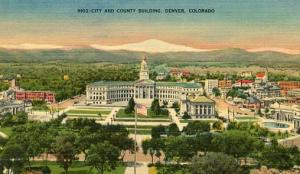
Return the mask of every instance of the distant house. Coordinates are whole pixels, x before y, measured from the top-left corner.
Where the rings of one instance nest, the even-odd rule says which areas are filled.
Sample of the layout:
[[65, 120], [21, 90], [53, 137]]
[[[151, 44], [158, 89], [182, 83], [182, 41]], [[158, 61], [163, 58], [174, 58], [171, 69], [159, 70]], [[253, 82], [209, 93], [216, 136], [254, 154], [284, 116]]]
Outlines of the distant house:
[[247, 97], [247, 98], [244, 103], [243, 106], [245, 108], [249, 109], [253, 111], [257, 111], [259, 109], [264, 107], [263, 102], [261, 102], [258, 98], [254, 97]]
[[278, 86], [274, 85], [266, 84], [267, 85], [260, 86], [255, 89], [255, 92], [254, 92], [257, 97], [261, 99], [268, 98], [273, 98], [280, 97], [280, 88]]
[[241, 80], [237, 80], [235, 84], [232, 86], [237, 87], [252, 87], [254, 82], [255, 81], [251, 80], [239, 79]]
[[190, 76], [191, 73], [187, 70], [173, 69], [171, 69], [169, 73], [170, 75], [170, 76], [174, 77], [178, 79], [182, 78], [186, 78]]
[[281, 90], [281, 95], [286, 96], [287, 96], [288, 92], [297, 89], [295, 90], [299, 89], [300, 91], [300, 82], [298, 81], [279, 81], [278, 84]]
[[156, 80], [164, 80], [166, 78], [167, 74], [168, 73], [163, 72], [159, 72], [156, 77]]
[[47, 91], [16, 91], [16, 92], [15, 96], [16, 100], [27, 101], [42, 101], [51, 102], [51, 103], [55, 102], [55, 94], [53, 92]]
[[255, 83], [257, 84], [266, 83], [268, 81], [268, 77], [267, 73], [261, 72], [262, 73], [258, 73], [256, 74]]
[[219, 82], [218, 84], [218, 79], [206, 79], [205, 82], [205, 91], [208, 95], [212, 95], [213, 93], [213, 88], [218, 88]]

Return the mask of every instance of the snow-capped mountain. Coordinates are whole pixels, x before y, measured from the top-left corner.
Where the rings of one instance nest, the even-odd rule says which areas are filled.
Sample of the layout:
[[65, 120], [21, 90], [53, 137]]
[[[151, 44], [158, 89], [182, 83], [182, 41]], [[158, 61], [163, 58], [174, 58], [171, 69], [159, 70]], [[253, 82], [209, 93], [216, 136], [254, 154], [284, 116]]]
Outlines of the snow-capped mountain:
[[213, 50], [202, 49], [198, 49], [182, 45], [173, 44], [159, 40], [153, 39], [149, 39], [151, 40], [147, 40], [140, 42], [136, 43], [132, 43], [114, 46], [108, 46], [95, 44], [89, 45], [93, 48], [98, 49], [111, 51], [114, 50], [120, 50], [137, 51], [153, 53], [173, 52], [200, 52], [211, 51]]

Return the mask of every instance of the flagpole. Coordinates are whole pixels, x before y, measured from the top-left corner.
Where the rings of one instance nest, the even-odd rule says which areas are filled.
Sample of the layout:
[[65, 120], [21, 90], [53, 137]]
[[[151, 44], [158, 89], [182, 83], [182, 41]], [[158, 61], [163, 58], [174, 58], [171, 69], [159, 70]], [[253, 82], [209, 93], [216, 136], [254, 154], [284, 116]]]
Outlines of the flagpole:
[[135, 125], [134, 134], [135, 138], [134, 149], [135, 154], [134, 152], [134, 174], [136, 174], [136, 170], [137, 156], [136, 157], [137, 149], [136, 151], [137, 147], [136, 148], [137, 144], [137, 139], [136, 135], [137, 125], [137, 110], [135, 105]]

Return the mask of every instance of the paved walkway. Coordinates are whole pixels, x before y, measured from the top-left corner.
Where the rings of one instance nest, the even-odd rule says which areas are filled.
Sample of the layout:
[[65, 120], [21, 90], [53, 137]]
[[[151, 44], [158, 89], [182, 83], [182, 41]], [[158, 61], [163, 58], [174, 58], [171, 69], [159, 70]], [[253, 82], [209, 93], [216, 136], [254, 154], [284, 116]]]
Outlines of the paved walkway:
[[105, 118], [105, 123], [107, 123], [111, 124], [113, 120], [116, 116], [116, 115], [120, 108], [116, 107], [115, 107], [113, 108], [112, 109], [112, 110], [109, 115]]
[[[148, 174], [148, 168], [147, 163], [139, 163], [141, 162], [137, 163], [136, 170], [136, 174]], [[128, 168], [127, 166], [124, 174], [134, 174], [134, 164], [128, 164]]]
[[184, 126], [185, 125], [181, 123], [179, 119], [176, 115], [177, 115], [175, 109], [171, 108], [168, 109], [170, 115], [172, 119], [172, 122], [177, 124], [178, 127], [180, 131], [182, 131]]

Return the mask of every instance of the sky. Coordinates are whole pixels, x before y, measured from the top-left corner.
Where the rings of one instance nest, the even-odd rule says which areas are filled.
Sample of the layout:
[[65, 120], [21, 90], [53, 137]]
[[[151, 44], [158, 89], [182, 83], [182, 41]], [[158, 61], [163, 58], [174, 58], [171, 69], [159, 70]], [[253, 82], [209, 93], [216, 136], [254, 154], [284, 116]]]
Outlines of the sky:
[[[300, 50], [300, 0], [294, 0], [184, 0], [82, 0], [0, 0], [0, 45], [37, 44], [43, 44], [60, 45], [78, 47], [88, 46], [93, 44], [108, 45], [108, 46], [139, 42], [150, 39], [156, 39], [171, 43], [202, 49], [240, 48], [247, 49], [255, 49], [267, 47], [272, 47], [296, 50]], [[116, 13], [110, 14], [100, 13], [94, 14], [90, 13], [86, 14], [78, 13], [77, 10], [82, 8], [93, 9], [125, 9], [132, 8], [137, 9], [141, 8], [143, 9], [158, 8], [163, 10], [167, 8], [178, 9], [185, 9], [186, 13], [182, 14], [168, 14], [164, 13], [156, 14], [120, 14]], [[187, 13], [188, 9], [200, 9], [203, 8], [213, 8], [216, 13], [204, 14], [203, 13], [197, 14]]]

